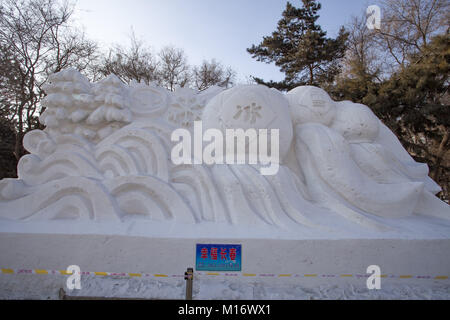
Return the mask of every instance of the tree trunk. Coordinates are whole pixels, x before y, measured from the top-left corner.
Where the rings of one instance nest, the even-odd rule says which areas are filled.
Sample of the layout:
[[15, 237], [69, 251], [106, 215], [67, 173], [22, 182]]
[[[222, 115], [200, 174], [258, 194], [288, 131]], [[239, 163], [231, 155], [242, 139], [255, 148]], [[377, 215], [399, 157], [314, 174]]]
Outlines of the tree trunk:
[[309, 85], [312, 85], [310, 86], [314, 85], [314, 80], [313, 67], [311, 64], [309, 67], [310, 78]]
[[438, 179], [440, 171], [440, 165], [442, 161], [442, 159], [446, 151], [446, 146], [448, 142], [449, 138], [449, 130], [445, 129], [443, 138], [442, 139], [437, 152], [435, 160], [435, 167], [431, 175], [431, 178], [436, 181]]
[[22, 144], [24, 128], [23, 127], [23, 115], [24, 103], [21, 103], [21, 104], [18, 109], [18, 131], [16, 135], [15, 148], [14, 154], [17, 160], [18, 161], [22, 156], [24, 152], [23, 151], [23, 144]]

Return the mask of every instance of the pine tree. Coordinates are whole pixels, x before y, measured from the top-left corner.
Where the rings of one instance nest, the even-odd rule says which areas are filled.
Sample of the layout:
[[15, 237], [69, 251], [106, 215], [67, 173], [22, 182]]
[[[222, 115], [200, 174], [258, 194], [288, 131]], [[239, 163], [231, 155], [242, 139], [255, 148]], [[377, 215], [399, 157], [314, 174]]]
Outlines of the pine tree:
[[450, 101], [448, 91], [449, 87], [448, 76], [450, 72], [450, 34], [442, 34], [432, 38], [428, 44], [421, 47], [419, 52], [409, 56], [408, 64], [397, 72], [393, 73], [391, 77], [379, 85], [377, 89], [367, 94], [362, 101], [365, 104], [369, 105], [379, 118], [394, 131], [402, 143], [415, 159], [420, 162], [426, 162], [430, 168], [430, 176], [443, 187], [443, 199], [449, 199], [450, 159], [450, 151], [448, 147], [450, 139]]
[[282, 14], [282, 18], [278, 23], [277, 30], [273, 32], [271, 36], [266, 36], [260, 44], [247, 49], [250, 54], [259, 61], [269, 63], [274, 63], [286, 74], [283, 82], [267, 82], [258, 78], [254, 78], [256, 82], [283, 90], [287, 90], [300, 85], [319, 85], [332, 82], [339, 71], [338, 60], [344, 56], [345, 44], [348, 35], [342, 27], [336, 39], [327, 38], [326, 34], [316, 22], [319, 17], [318, 12], [322, 6], [314, 0], [302, 0], [304, 6], [297, 8], [288, 2]]

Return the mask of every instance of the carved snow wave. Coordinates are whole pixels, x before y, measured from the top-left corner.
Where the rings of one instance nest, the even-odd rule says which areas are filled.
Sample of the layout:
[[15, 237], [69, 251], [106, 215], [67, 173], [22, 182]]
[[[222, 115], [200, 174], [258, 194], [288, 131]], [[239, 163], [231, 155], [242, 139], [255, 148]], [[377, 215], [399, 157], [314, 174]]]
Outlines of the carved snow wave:
[[[188, 222], [194, 222], [198, 220], [189, 206], [168, 182], [169, 178], [168, 157], [168, 147], [165, 143], [166, 137], [150, 129], [151, 124], [147, 123], [141, 126], [132, 125], [124, 127], [95, 145], [77, 135], [59, 135], [55, 141], [45, 132], [38, 130], [28, 133], [23, 145], [32, 153], [23, 157], [20, 161], [18, 167], [19, 180], [7, 179], [0, 182], [0, 199], [3, 216], [13, 219], [86, 219], [105, 220], [124, 219], [128, 216], [139, 216], [158, 220], [171, 219]], [[168, 133], [170, 128], [158, 128]], [[46, 156], [44, 152], [54, 151]]]
[[[196, 223], [200, 221], [254, 224], [259, 223], [286, 226], [294, 222], [310, 226], [318, 226], [312, 216], [305, 215], [305, 206], [317, 214], [318, 209], [305, 200], [303, 204], [289, 199], [295, 199], [300, 185], [288, 168], [282, 166], [277, 176], [261, 176], [258, 168], [250, 166], [228, 166], [172, 165], [169, 158], [171, 149], [170, 134], [174, 128], [168, 125], [146, 121], [132, 124], [122, 128], [95, 144], [75, 134], [58, 135], [54, 139], [46, 132], [39, 130], [29, 132], [24, 140], [24, 145], [31, 153], [21, 159], [18, 166], [19, 179], [5, 179], [0, 182], [0, 208], [3, 218], [16, 220], [55, 219], [108, 221], [132, 219], [149, 219], [157, 221], [175, 221], [185, 223]], [[254, 214], [240, 214], [247, 211]]]

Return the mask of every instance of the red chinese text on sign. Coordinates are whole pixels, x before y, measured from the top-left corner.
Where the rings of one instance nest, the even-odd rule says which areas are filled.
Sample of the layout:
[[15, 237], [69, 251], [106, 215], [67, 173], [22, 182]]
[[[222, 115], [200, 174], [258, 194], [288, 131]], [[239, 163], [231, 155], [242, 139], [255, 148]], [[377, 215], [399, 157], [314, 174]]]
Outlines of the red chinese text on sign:
[[211, 247], [211, 253], [210, 253], [212, 261], [213, 260], [217, 260], [218, 256], [218, 248], [213, 247], [212, 249]]
[[201, 251], [201, 259], [207, 259], [208, 257], [208, 249], [206, 248], [202, 248]]
[[221, 248], [220, 252], [220, 256], [221, 260], [226, 260], [227, 258], [227, 249], [225, 248]]
[[230, 248], [229, 252], [229, 256], [231, 260], [235, 260], [236, 258], [236, 248]]

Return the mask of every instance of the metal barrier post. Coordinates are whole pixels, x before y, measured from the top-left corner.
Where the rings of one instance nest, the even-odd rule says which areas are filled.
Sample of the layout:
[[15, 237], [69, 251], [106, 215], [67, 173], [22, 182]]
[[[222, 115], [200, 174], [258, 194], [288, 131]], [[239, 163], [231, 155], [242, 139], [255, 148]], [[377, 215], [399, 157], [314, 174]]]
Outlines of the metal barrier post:
[[187, 272], [186, 270], [185, 275], [184, 279], [186, 280], [186, 300], [192, 300], [193, 281], [193, 268], [187, 268]]

